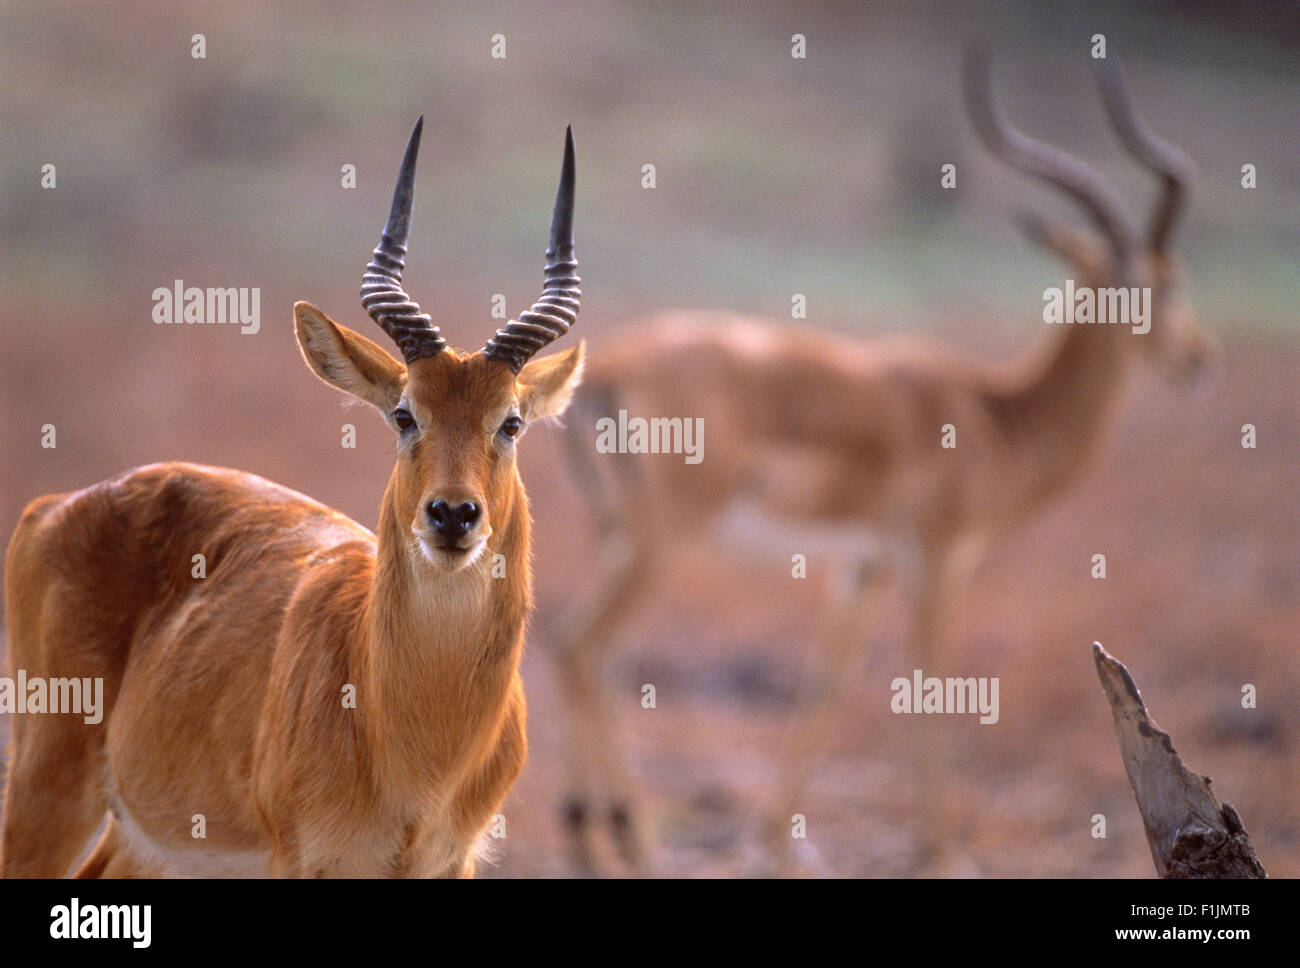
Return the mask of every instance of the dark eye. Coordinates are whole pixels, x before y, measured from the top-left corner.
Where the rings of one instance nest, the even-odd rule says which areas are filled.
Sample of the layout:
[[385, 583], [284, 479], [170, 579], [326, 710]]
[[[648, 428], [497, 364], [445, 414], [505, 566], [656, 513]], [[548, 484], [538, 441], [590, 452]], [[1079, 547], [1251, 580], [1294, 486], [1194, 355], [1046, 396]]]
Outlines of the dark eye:
[[393, 412], [392, 417], [400, 431], [404, 431], [414, 426], [415, 422], [409, 411], [403, 408], [398, 408]]
[[500, 432], [508, 437], [514, 438], [519, 434], [523, 427], [523, 422], [520, 417], [516, 415], [512, 415], [505, 420], [501, 426]]

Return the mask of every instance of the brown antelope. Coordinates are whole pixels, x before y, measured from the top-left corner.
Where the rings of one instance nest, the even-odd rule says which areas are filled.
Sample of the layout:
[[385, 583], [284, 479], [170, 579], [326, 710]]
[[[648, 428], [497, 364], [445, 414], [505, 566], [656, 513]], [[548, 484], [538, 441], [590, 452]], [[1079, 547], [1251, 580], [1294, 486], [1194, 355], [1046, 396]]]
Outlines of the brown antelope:
[[[624, 343], [604, 348], [574, 403], [568, 440], [573, 469], [598, 513], [602, 564], [593, 570], [601, 582], [576, 616], [558, 655], [571, 718], [570, 788], [563, 816], [579, 865], [590, 865], [592, 805], [608, 810], [615, 840], [633, 866], [642, 856], [630, 787], [613, 740], [616, 721], [601, 684], [603, 662], [617, 634], [656, 588], [675, 547], [766, 546], [767, 562], [787, 574], [796, 553], [833, 574], [834, 599], [824, 616], [825, 674], [791, 744], [767, 834], [789, 848], [791, 819], [802, 782], [830, 720], [832, 702], [864, 640], [858, 631], [891, 574], [909, 594], [915, 666], [937, 676], [953, 675], [943, 648], [945, 608], [985, 550], [1093, 465], [1118, 421], [1131, 371], [1144, 358], [1179, 376], [1193, 372], [1214, 350], [1179, 293], [1179, 266], [1169, 247], [1190, 167], [1183, 153], [1153, 136], [1140, 120], [1119, 67], [1098, 74], [1107, 112], [1124, 146], [1159, 176], [1164, 187], [1147, 231], [1133, 227], [1119, 198], [1097, 172], [1065, 153], [1012, 130], [993, 102], [987, 61], [972, 55], [965, 72], [967, 102], [976, 130], [995, 157], [1071, 196], [1091, 218], [1095, 234], [1045, 219], [1030, 224], [1032, 237], [1070, 265], [1080, 287], [1151, 287], [1150, 331], [1114, 325], [1053, 326], [1040, 348], [1003, 366], [914, 339], [860, 342], [763, 325], [737, 316], [680, 312], [633, 327]], [[708, 442], [697, 464], [676, 456], [605, 456], [592, 453], [593, 421], [624, 411], [629, 415], [702, 418]], [[938, 794], [942, 735], [921, 727], [922, 788], [931, 803], [928, 847], [943, 839]], [[956, 429], [955, 448], [940, 446], [946, 424]]]
[[[516, 464], [517, 440], [531, 422], [563, 412], [580, 377], [584, 346], [528, 363], [532, 354], [569, 330], [580, 308], [572, 230], [575, 175], [572, 137], [567, 135], [540, 300], [472, 354], [454, 351], [402, 286], [422, 118], [407, 145], [387, 225], [362, 281], [362, 305], [400, 348], [405, 363], [304, 301], [294, 304], [295, 330], [303, 356], [317, 377], [379, 409], [397, 436], [395, 464], [380, 506], [378, 534], [300, 494], [246, 472], [175, 463], [142, 467], [75, 493], [42, 497], [29, 504], [8, 547], [6, 595], [10, 664], [30, 677], [103, 677], [106, 711], [101, 726], [67, 715], [16, 716], [2, 829], [4, 875], [66, 875], [106, 814], [108, 825], [78, 875], [472, 876], [477, 846], [525, 761], [525, 701], [518, 669], [531, 594], [529, 507]], [[206, 577], [192, 577], [192, 557], [206, 556]], [[205, 838], [192, 836], [202, 813]]]

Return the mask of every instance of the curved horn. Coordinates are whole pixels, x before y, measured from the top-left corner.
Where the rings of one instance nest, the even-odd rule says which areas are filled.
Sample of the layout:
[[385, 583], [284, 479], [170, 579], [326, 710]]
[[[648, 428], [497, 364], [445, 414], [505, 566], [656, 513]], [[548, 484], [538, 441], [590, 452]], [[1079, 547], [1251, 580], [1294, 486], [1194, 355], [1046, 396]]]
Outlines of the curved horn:
[[991, 64], [986, 52], [969, 48], [962, 67], [967, 107], [976, 131], [991, 153], [1016, 169], [1059, 188], [1082, 206], [1123, 262], [1131, 255], [1137, 233], [1125, 214], [1122, 200], [1102, 177], [1091, 167], [1063, 150], [1024, 135], [1010, 126], [992, 97]]
[[1147, 239], [1152, 249], [1158, 253], [1166, 250], [1174, 225], [1185, 201], [1186, 184], [1193, 176], [1194, 166], [1189, 156], [1180, 149], [1156, 136], [1145, 123], [1137, 111], [1122, 64], [1108, 59], [1099, 59], [1095, 65], [1096, 78], [1111, 122], [1125, 147], [1136, 159], [1159, 174], [1163, 183], [1163, 193], [1153, 213]]
[[447, 344], [430, 318], [402, 288], [401, 279], [405, 264], [413, 198], [416, 163], [423, 122], [422, 115], [413, 129], [401, 165], [389, 215], [380, 240], [366, 269], [360, 290], [362, 304], [366, 311], [396, 343], [408, 365], [420, 358], [434, 356]]
[[550, 240], [546, 253], [543, 290], [537, 302], [517, 320], [511, 320], [488, 341], [483, 350], [485, 356], [509, 367], [517, 374], [532, 355], [567, 332], [574, 323], [580, 308], [580, 278], [576, 275], [577, 261], [574, 255], [573, 225], [575, 169], [572, 133], [569, 126], [566, 135], [563, 165], [551, 223]]

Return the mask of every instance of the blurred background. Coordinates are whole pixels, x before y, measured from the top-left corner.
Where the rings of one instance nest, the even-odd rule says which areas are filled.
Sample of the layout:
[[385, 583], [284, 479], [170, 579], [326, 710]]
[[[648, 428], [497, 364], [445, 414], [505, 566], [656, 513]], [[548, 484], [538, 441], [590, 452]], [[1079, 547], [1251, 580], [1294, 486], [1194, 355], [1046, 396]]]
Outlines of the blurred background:
[[[513, 316], [536, 296], [565, 123], [574, 125], [579, 172], [577, 238], [585, 301], [578, 326], [593, 352], [639, 317], [670, 308], [712, 307], [861, 336], [921, 332], [991, 359], [1008, 359], [1041, 334], [1041, 293], [1063, 270], [1019, 237], [1012, 218], [1024, 206], [1076, 217], [1070, 207], [983, 155], [961, 111], [958, 72], [963, 43], [980, 38], [994, 50], [997, 92], [1018, 125], [1091, 161], [1143, 212], [1155, 189], [1106, 129], [1087, 54], [1095, 32], [1125, 61], [1140, 108], [1154, 129], [1192, 154], [1200, 175], [1178, 237], [1192, 303], [1226, 348], [1220, 373], [1192, 395], [1146, 377], [1100, 470], [995, 551], [951, 617], [963, 656], [1002, 679], [1000, 723], [952, 729], [965, 848], [984, 875], [1150, 876], [1152, 866], [1088, 648], [1097, 639], [1128, 665], [1185, 760], [1237, 806], [1270, 873], [1300, 875], [1300, 650], [1300, 509], [1297, 505], [1300, 264], [1300, 20], [1290, 2], [913, 3], [670, 5], [649, 2], [402, 4], [7, 3], [0, 9], [0, 530], [7, 536], [33, 496], [83, 487], [134, 465], [175, 458], [248, 469], [314, 496], [373, 528], [391, 460], [391, 434], [376, 414], [348, 409], [303, 366], [292, 335], [291, 303], [304, 298], [373, 337], [356, 295], [411, 123], [426, 115], [407, 286], [455, 345], [476, 349], [495, 328], [490, 299], [502, 292]], [[757, 817], [813, 636], [814, 584], [724, 568], [703, 551], [632, 632], [610, 669], [639, 796], [652, 818], [658, 872], [685, 877], [753, 873]], [[883, 614], [806, 797], [810, 826], [799, 869], [812, 875], [898, 875], [914, 870], [909, 731], [887, 711], [888, 683], [906, 660], [902, 608]], [[507, 804], [508, 834], [485, 876], [566, 875], [560, 820], [562, 727], [550, 645], [582, 583], [593, 536], [551, 430], [539, 428], [522, 445], [523, 474], [534, 504], [538, 603], [526, 663], [532, 754]], [[261, 287], [262, 327], [154, 325], [152, 292], [179, 279], [191, 286]], [[1111, 577], [1090, 581], [1086, 562], [1104, 548]], [[957, 165], [958, 188], [940, 190], [939, 167]], [[1243, 683], [1258, 687], [1259, 709], [1239, 708]], [[808, 319], [789, 319], [794, 292], [807, 295]], [[342, 423], [358, 425], [356, 450], [339, 447]], [[657, 709], [639, 706], [643, 682], [657, 684]], [[1258, 449], [1240, 447], [1241, 425], [1257, 425]], [[1090, 837], [1092, 814], [1108, 816], [1108, 838]], [[792, 34], [806, 36], [807, 58], [791, 58]], [[1240, 187], [1245, 163], [1257, 168], [1258, 188]], [[40, 446], [45, 423], [57, 426], [57, 448]], [[342, 166], [356, 165], [356, 188], [342, 188]], [[41, 188], [42, 166], [53, 164], [58, 186]], [[204, 34], [206, 58], [191, 57], [193, 34]], [[491, 57], [494, 34], [505, 35], [505, 59]], [[645, 164], [656, 166], [656, 188], [641, 187]]]

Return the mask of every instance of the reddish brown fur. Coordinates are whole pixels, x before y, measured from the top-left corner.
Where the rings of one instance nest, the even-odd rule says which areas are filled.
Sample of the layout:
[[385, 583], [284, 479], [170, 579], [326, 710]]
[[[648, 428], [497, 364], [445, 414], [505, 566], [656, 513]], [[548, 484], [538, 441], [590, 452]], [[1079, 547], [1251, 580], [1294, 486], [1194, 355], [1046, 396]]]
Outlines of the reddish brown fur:
[[[106, 833], [79, 873], [86, 876], [165, 873], [468, 877], [474, 870], [475, 846], [525, 762], [525, 704], [518, 669], [531, 594], [528, 506], [513, 451], [496, 433], [504, 413], [517, 408], [526, 421], [562, 412], [581, 372], [581, 347], [528, 364], [517, 378], [500, 364], [448, 351], [405, 368], [376, 345], [301, 302], [294, 309], [304, 357], [321, 377], [388, 412], [403, 394], [420, 432], [401, 447], [381, 505], [377, 536], [324, 505], [247, 473], [176, 463], [145, 466], [73, 494], [40, 497], [27, 508], [8, 549], [6, 591], [10, 665], [33, 676], [100, 676], [105, 680], [105, 717], [96, 727], [75, 716], [15, 716], [0, 865], [5, 876], [65, 875], [108, 810]], [[480, 553], [422, 552], [412, 528], [430, 494], [470, 494], [485, 504]], [[206, 555], [206, 578], [191, 578], [192, 555]], [[206, 817], [206, 839], [191, 837], [194, 814]], [[342, 705], [347, 685], [356, 689], [356, 709]], [[495, 554], [504, 562], [505, 578], [491, 577]]]

